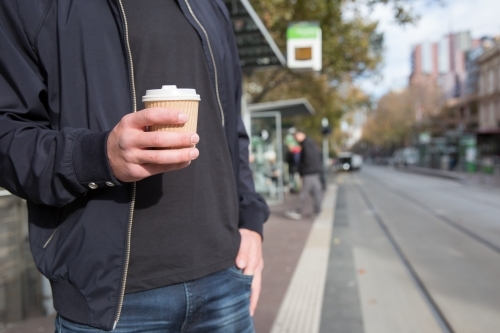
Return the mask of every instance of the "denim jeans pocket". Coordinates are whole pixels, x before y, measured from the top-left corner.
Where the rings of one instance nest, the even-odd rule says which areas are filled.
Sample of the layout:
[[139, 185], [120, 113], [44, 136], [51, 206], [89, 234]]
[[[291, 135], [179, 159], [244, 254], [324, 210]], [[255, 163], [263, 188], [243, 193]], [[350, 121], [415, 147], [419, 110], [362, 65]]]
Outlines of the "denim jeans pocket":
[[103, 332], [102, 330], [89, 326], [86, 325], [73, 322], [64, 318], [57, 314], [56, 319], [56, 333], [92, 333]]
[[227, 269], [227, 270], [229, 273], [231, 275], [243, 281], [251, 283], [253, 279], [253, 275], [245, 275], [241, 269], [234, 265]]

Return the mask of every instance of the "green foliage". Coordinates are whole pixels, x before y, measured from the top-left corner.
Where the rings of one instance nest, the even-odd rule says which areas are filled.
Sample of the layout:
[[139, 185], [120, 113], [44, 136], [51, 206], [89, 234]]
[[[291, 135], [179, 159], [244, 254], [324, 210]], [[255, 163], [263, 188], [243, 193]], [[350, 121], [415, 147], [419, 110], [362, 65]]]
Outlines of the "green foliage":
[[408, 142], [412, 127], [415, 123], [414, 98], [409, 90], [395, 92], [393, 91], [383, 96], [378, 102], [377, 108], [373, 110], [364, 128], [363, 135], [363, 139], [368, 145], [385, 149], [393, 147], [403, 147]]
[[257, 72], [246, 78], [246, 93], [250, 103], [306, 97], [317, 111], [315, 116], [294, 120], [300, 123], [314, 137], [319, 137], [320, 118], [327, 117], [332, 125], [336, 126], [343, 115], [369, 103], [367, 96], [360, 92], [353, 83], [356, 78], [373, 76], [378, 74], [377, 70], [382, 60], [383, 36], [376, 31], [378, 23], [368, 18], [366, 12], [360, 9], [363, 5], [366, 8], [381, 3], [393, 6], [395, 19], [402, 24], [413, 23], [417, 18], [411, 11], [412, 0], [252, 0], [252, 4], [282, 51], [286, 49], [286, 29], [290, 23], [302, 21], [318, 21], [322, 29], [323, 45], [323, 68], [321, 73], [295, 73], [286, 68], [279, 68], [268, 71]]

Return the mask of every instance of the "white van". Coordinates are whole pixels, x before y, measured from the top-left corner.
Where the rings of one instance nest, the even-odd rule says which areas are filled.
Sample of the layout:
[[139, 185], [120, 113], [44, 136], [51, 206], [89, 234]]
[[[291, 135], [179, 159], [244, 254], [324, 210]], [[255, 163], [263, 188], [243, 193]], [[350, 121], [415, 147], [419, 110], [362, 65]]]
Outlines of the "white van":
[[350, 152], [343, 152], [339, 154], [337, 161], [337, 170], [342, 171], [353, 171], [360, 170], [362, 166], [363, 162], [363, 160], [361, 156]]

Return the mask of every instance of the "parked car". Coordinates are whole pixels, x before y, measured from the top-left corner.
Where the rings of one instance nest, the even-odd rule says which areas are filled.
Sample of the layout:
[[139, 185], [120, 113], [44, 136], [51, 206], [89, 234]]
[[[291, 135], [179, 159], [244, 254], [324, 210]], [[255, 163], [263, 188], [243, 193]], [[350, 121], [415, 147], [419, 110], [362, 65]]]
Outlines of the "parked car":
[[418, 164], [419, 160], [419, 153], [417, 149], [413, 147], [406, 147], [408, 148], [399, 149], [394, 152], [392, 162], [393, 160], [393, 165], [397, 167], [404, 167]]

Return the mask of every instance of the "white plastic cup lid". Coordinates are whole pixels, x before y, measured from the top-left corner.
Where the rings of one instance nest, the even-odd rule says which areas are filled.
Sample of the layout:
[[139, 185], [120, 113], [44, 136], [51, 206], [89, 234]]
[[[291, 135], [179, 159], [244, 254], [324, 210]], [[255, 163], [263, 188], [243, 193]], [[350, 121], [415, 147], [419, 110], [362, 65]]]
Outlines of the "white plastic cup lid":
[[165, 85], [160, 89], [154, 89], [146, 91], [146, 95], [141, 98], [143, 102], [155, 101], [174, 100], [187, 100], [200, 101], [200, 95], [196, 94], [196, 89], [180, 89], [175, 85]]

